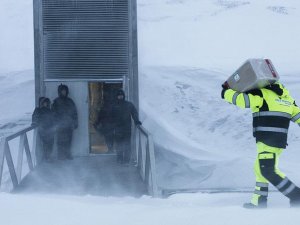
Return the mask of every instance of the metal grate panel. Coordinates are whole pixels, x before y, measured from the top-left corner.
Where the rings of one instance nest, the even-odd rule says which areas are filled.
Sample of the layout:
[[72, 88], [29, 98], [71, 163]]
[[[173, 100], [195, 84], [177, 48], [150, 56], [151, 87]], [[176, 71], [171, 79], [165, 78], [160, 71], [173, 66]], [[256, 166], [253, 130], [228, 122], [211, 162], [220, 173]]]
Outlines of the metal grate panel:
[[128, 0], [43, 0], [42, 5], [43, 37], [43, 47], [44, 75], [45, 79], [114, 79], [118, 79], [128, 75], [129, 67], [129, 17]]

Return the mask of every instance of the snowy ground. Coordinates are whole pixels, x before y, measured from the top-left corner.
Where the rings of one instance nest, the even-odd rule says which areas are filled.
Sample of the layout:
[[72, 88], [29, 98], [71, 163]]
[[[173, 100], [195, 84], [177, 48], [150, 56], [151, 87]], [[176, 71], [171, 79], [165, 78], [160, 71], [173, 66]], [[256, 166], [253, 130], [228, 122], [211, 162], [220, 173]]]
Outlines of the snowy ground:
[[[172, 188], [179, 185], [183, 188], [189, 187], [243, 189], [252, 189], [254, 182], [252, 166], [255, 155], [255, 145], [251, 132], [251, 112], [240, 110], [220, 100], [220, 84], [248, 58], [266, 57], [272, 60], [284, 83], [298, 102], [300, 102], [300, 66], [299, 62], [300, 54], [299, 38], [300, 34], [300, 1], [293, 0], [138, 0], [140, 93], [143, 124], [153, 133], [157, 145], [176, 154], [172, 157], [161, 154], [160, 159], [164, 159], [165, 164], [158, 162], [160, 186]], [[87, 224], [121, 224], [188, 224], [220, 224], [225, 225], [264, 224], [298, 224], [299, 216], [298, 210], [288, 208], [288, 201], [277, 193], [271, 193], [270, 209], [261, 211], [247, 211], [240, 207], [242, 203], [249, 200], [251, 194], [182, 194], [173, 196], [168, 199], [153, 199], [146, 197], [140, 199], [91, 197], [12, 195], [1, 193], [0, 200], [1, 224], [31, 224]], [[17, 0], [13, 3], [8, 0], [1, 0], [0, 7], [0, 113], [0, 134], [19, 124], [29, 123], [29, 118], [34, 106], [32, 19], [31, 0]], [[288, 149], [283, 154], [280, 162], [282, 170], [300, 186], [299, 165], [300, 130], [298, 126], [291, 124]], [[186, 177], [186, 171], [191, 173]]]
[[[56, 196], [46, 195], [41, 196], [0, 194], [0, 198], [1, 224], [10, 225], [30, 225], [34, 224], [53, 225], [81, 225], [85, 224], [94, 225], [102, 224], [109, 225], [117, 225], [121, 224], [132, 225], [151, 225], [155, 224], [160, 225], [197, 225], [201, 224], [206, 225], [251, 225], [255, 224], [259, 225], [274, 224], [295, 225], [299, 224], [299, 209], [289, 209], [286, 201], [278, 200], [271, 201], [271, 208], [264, 210], [245, 210], [239, 204], [247, 199], [246, 194], [236, 194], [184, 194], [173, 196], [168, 199], [152, 199], [148, 197], [143, 197], [139, 199], [127, 198], [105, 198], [90, 196], [77, 197], [71, 196]], [[273, 195], [277, 197], [278, 194], [274, 193]]]

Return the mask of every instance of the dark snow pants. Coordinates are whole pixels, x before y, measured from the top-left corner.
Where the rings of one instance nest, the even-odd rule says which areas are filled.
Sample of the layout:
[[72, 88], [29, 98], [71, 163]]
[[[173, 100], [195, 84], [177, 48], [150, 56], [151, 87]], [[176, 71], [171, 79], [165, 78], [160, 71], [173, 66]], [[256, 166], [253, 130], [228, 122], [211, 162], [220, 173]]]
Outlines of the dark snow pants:
[[109, 130], [104, 131], [103, 133], [105, 140], [107, 146], [109, 151], [113, 151], [114, 138], [114, 134], [113, 131]]
[[71, 146], [73, 130], [72, 128], [59, 128], [57, 131], [57, 143], [58, 159], [62, 159], [71, 158]]
[[130, 162], [131, 152], [131, 135], [129, 134], [127, 134], [123, 136], [117, 136], [116, 135], [115, 140], [117, 155], [117, 161], [121, 163], [128, 163]]
[[46, 160], [50, 159], [51, 154], [53, 149], [54, 139], [54, 135], [55, 134], [51, 133], [40, 132], [40, 136], [42, 144], [43, 152], [43, 158]]

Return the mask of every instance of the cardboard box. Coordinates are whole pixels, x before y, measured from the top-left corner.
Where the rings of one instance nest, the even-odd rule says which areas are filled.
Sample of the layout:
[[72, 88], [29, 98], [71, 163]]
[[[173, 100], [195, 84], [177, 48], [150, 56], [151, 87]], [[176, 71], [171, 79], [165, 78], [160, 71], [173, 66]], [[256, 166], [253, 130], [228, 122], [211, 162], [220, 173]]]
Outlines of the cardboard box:
[[254, 89], [259, 89], [276, 82], [280, 78], [272, 63], [270, 59], [248, 59], [234, 74], [230, 76], [226, 82], [230, 88], [239, 92], [245, 92]]

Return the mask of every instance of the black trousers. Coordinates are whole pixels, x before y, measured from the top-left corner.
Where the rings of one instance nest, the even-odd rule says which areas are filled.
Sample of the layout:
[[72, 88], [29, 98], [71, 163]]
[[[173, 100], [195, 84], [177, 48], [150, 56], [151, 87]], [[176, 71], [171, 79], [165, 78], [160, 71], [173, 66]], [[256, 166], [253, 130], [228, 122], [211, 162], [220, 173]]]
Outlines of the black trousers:
[[59, 128], [57, 131], [57, 144], [58, 158], [60, 159], [71, 158], [71, 146], [73, 130], [72, 128]]
[[103, 133], [105, 140], [105, 142], [107, 146], [109, 151], [113, 151], [114, 138], [114, 134], [113, 131], [109, 130], [105, 131]]
[[131, 152], [131, 135], [118, 136], [118, 134], [115, 138], [116, 149], [117, 153], [117, 161], [121, 163], [128, 163], [130, 162]]
[[49, 159], [53, 150], [54, 138], [54, 134], [46, 133], [46, 134], [41, 132], [40, 135], [41, 140], [42, 144], [43, 152], [43, 158], [47, 160]]

